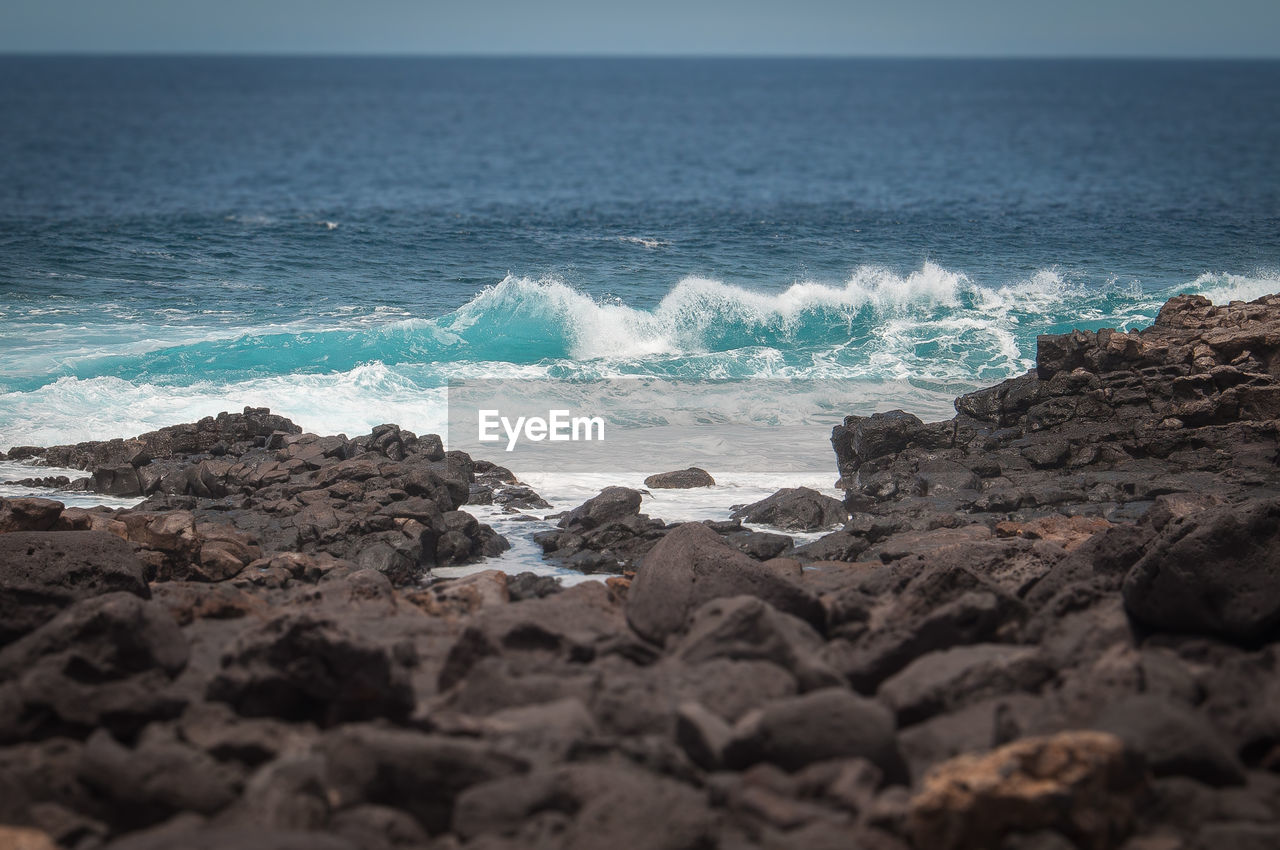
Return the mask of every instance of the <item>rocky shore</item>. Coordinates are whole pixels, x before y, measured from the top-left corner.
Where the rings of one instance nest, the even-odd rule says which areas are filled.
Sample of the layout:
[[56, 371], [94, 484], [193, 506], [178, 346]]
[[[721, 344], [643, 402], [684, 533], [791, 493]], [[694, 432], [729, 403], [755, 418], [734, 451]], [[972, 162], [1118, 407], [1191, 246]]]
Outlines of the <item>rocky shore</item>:
[[[1041, 336], [1035, 371], [956, 400], [956, 418], [932, 424], [900, 411], [846, 419], [831, 435], [844, 501], [804, 489], [786, 490], [713, 523], [670, 523], [642, 512], [643, 493], [612, 486], [536, 537], [547, 557], [600, 578], [565, 588], [549, 578], [487, 570], [439, 581], [433, 568], [484, 561], [508, 544], [462, 507], [494, 504], [514, 513], [547, 505], [506, 470], [389, 424], [357, 438], [315, 436], [260, 408], [121, 440], [9, 451], [8, 458], [86, 470], [79, 483], [33, 478], [27, 483], [146, 498], [134, 509], [79, 509], [41, 498], [0, 499], [0, 847], [521, 850], [525, 848], [995, 850], [1210, 850], [1280, 846], [1280, 295], [1222, 307], [1189, 295], [1170, 300], [1149, 330]], [[706, 486], [705, 470], [654, 475], [648, 486]], [[799, 546], [793, 532], [829, 532]]]

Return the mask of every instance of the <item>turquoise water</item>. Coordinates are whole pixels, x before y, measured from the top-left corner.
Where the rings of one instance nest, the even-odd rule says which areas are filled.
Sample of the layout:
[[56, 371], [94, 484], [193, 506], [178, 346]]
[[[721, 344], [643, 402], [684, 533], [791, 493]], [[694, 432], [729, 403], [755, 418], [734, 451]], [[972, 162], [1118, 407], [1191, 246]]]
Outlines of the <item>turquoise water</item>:
[[1173, 292], [1199, 292], [1221, 301], [1280, 290], [1280, 63], [578, 60], [0, 59], [0, 67], [0, 446], [122, 436], [246, 405], [267, 405], [314, 431], [356, 433], [387, 420], [421, 431], [442, 430], [444, 384], [456, 378], [615, 377], [849, 380], [848, 408], [898, 406], [944, 416], [953, 395], [1019, 373], [1032, 363], [1035, 335], [1077, 327], [1144, 326]]

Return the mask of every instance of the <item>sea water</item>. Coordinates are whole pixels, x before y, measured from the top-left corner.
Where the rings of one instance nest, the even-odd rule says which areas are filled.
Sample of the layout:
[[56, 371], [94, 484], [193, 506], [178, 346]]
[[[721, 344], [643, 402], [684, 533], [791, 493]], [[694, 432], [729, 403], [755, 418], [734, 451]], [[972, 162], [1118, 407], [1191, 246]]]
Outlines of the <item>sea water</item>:
[[[443, 432], [451, 380], [742, 379], [758, 389], [736, 413], [772, 421], [815, 400], [777, 388], [840, 381], [844, 397], [815, 403], [776, 453], [812, 462], [783, 481], [831, 489], [836, 472], [826, 433], [844, 414], [903, 408], [930, 420], [949, 416], [954, 396], [1027, 370], [1040, 332], [1148, 325], [1169, 295], [1198, 292], [1220, 302], [1280, 291], [1280, 62], [573, 59], [0, 58], [0, 448], [125, 436], [250, 405], [268, 406], [313, 432], [358, 434], [387, 421], [421, 433]], [[720, 475], [714, 490], [652, 494], [644, 510], [667, 519], [724, 518], [730, 505], [767, 495], [781, 480], [764, 468]], [[561, 510], [610, 484], [640, 485], [642, 478], [514, 469]], [[538, 562], [525, 533], [508, 562]], [[8, 464], [3, 478], [46, 473]]]

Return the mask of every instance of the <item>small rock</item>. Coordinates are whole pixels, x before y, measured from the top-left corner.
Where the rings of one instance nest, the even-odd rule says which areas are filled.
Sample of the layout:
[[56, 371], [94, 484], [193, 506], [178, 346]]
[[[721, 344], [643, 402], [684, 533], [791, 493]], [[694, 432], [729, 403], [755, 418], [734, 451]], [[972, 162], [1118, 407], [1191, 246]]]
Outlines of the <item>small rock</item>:
[[848, 517], [848, 512], [840, 501], [805, 487], [782, 489], [763, 500], [735, 510], [730, 517], [753, 523], [768, 525], [786, 530], [813, 531], [844, 523]]
[[715, 482], [712, 476], [705, 470], [695, 467], [691, 467], [687, 469], [651, 475], [644, 480], [645, 486], [654, 489], [686, 489], [715, 486]]

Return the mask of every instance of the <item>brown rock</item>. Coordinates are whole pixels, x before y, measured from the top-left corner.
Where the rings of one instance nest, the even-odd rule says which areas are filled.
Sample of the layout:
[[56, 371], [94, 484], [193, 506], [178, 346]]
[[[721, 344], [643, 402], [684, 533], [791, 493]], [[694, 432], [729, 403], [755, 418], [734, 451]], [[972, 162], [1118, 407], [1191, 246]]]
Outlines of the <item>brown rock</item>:
[[1130, 829], [1136, 798], [1146, 784], [1140, 758], [1129, 752], [1119, 738], [1105, 733], [1073, 731], [1052, 736], [1020, 740], [983, 755], [961, 755], [936, 767], [925, 778], [922, 789], [911, 801], [907, 827], [916, 846], [939, 850], [981, 850], [998, 846], [1008, 834], [1054, 829], [1087, 850], [1106, 850], [1120, 845]]
[[8, 499], [0, 498], [0, 534], [23, 531], [46, 531], [53, 528], [64, 508], [63, 503], [41, 498], [14, 498]]

